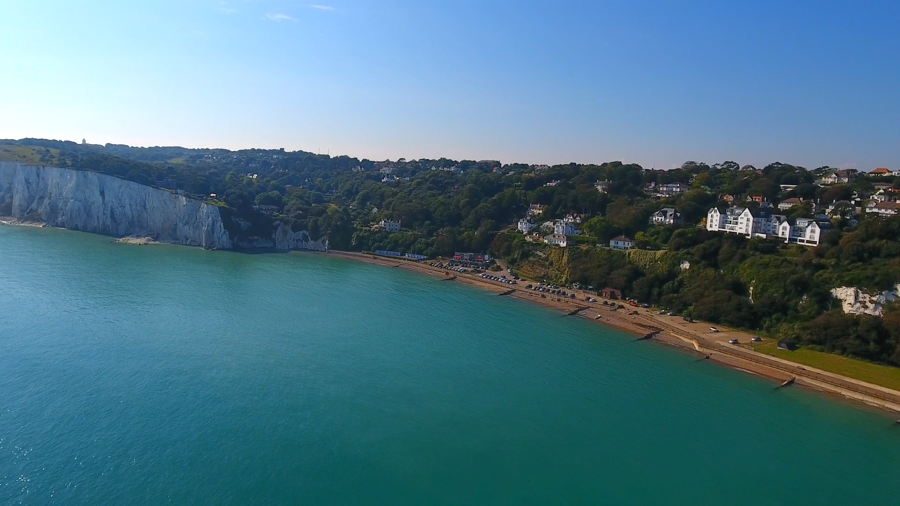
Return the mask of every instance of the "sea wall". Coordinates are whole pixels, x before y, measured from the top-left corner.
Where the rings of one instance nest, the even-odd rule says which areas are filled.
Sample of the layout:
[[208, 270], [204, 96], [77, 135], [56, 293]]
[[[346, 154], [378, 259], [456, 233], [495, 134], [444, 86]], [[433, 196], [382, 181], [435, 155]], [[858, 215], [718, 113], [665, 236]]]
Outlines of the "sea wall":
[[38, 222], [52, 226], [119, 237], [137, 236], [150, 237], [159, 242], [198, 246], [216, 249], [231, 249], [233, 244], [224, 226], [218, 207], [196, 200], [133, 182], [93, 172], [0, 162], [0, 213], [19, 221]]

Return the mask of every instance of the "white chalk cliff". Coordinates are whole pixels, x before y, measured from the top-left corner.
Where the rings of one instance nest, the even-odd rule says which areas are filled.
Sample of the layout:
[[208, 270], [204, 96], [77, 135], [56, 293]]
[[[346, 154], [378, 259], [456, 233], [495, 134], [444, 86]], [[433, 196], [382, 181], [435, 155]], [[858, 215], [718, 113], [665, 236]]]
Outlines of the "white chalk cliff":
[[900, 298], [900, 283], [893, 290], [885, 291], [881, 293], [871, 294], [854, 287], [840, 287], [831, 290], [832, 295], [836, 298], [841, 301], [843, 312], [850, 314], [863, 314], [875, 316], [882, 316], [885, 305]]
[[[267, 248], [287, 250], [298, 249], [326, 251], [328, 247], [327, 237], [312, 240], [306, 231], [293, 232], [286, 223], [274, 222], [274, 228], [268, 237], [245, 236], [239, 232], [233, 238], [223, 222], [223, 212], [219, 207], [167, 191], [99, 173], [50, 167], [24, 165], [10, 162], [0, 162], [0, 216], [8, 216], [18, 222], [39, 222], [50, 226], [120, 237], [148, 237], [158, 242], [197, 246], [214, 249], [242, 249]], [[232, 229], [246, 229], [249, 223], [232, 216]]]
[[220, 249], [230, 249], [232, 245], [217, 207], [165, 191], [118, 178], [92, 172], [0, 162], [0, 215], [8, 215], [17, 220], [39, 222], [52, 226], [119, 237], [134, 236], [152, 237], [159, 242], [199, 246]]

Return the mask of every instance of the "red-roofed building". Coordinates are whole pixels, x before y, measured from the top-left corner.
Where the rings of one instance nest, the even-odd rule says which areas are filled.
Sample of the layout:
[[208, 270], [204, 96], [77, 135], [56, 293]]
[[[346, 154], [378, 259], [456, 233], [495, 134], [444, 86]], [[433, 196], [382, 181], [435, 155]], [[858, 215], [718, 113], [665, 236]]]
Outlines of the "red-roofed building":
[[606, 288], [601, 292], [601, 296], [608, 299], [618, 300], [622, 300], [622, 295], [620, 290], [611, 288]]
[[887, 177], [895, 175], [889, 169], [885, 168], [876, 168], [875, 170], [871, 171], [870, 175], [875, 176]]

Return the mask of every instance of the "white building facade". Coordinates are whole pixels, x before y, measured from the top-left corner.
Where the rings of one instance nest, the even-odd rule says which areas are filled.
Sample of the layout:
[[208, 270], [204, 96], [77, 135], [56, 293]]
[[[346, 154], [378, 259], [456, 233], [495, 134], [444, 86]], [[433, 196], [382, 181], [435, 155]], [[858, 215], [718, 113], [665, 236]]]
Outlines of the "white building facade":
[[749, 238], [756, 237], [765, 237], [769, 235], [777, 235], [779, 226], [787, 217], [779, 215], [773, 215], [768, 207], [751, 208], [737, 207], [730, 207], [723, 212], [715, 208], [710, 209], [707, 218], [707, 231], [733, 233], [743, 235]]
[[750, 238], [758, 237], [767, 238], [778, 238], [786, 243], [813, 246], [817, 246], [820, 242], [823, 233], [831, 228], [831, 223], [826, 221], [818, 221], [814, 219], [802, 218], [791, 220], [785, 216], [772, 214], [770, 208], [749, 208], [733, 207], [722, 212], [716, 208], [710, 209], [707, 219], [707, 230], [715, 232], [735, 233]]
[[401, 221], [382, 220], [379, 224], [379, 228], [381, 228], [388, 232], [393, 233], [401, 231]]
[[792, 222], [786, 219], [779, 227], [778, 237], [782, 239], [787, 243], [804, 245], [809, 246], [816, 246], [820, 243], [823, 233], [832, 227], [829, 222], [818, 222], [812, 219], [798, 218]]
[[877, 214], [883, 216], [893, 216], [900, 213], [900, 203], [888, 201], [884, 200], [873, 204], [871, 201], [867, 208], [867, 212]]
[[634, 242], [630, 239], [624, 236], [619, 236], [610, 240], [610, 248], [618, 250], [626, 250], [630, 249], [634, 247]]
[[567, 237], [564, 235], [556, 234], [552, 234], [544, 237], [544, 242], [550, 246], [563, 247], [563, 248], [567, 247]]
[[531, 219], [526, 218], [519, 220], [517, 229], [524, 234], [527, 234], [537, 226]]
[[680, 222], [680, 214], [673, 208], [664, 208], [651, 215], [650, 220], [649, 219], [650, 224], [660, 226], [674, 226]]

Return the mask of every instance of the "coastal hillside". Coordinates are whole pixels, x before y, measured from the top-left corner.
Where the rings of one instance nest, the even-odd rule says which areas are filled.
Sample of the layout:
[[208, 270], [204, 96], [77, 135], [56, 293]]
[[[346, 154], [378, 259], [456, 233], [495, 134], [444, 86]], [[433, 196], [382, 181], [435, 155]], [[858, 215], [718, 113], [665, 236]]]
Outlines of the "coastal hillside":
[[489, 252], [524, 277], [560, 285], [575, 284], [599, 292], [609, 288], [639, 303], [666, 309], [679, 316], [731, 326], [814, 349], [896, 366], [900, 363], [900, 176], [889, 169], [858, 171], [825, 166], [812, 169], [779, 161], [759, 168], [730, 161], [712, 164], [691, 161], [668, 171], [624, 163], [537, 165], [489, 160], [405, 159], [379, 161], [275, 149], [226, 150], [171, 147], [142, 148], [38, 139], [0, 140], [0, 160], [64, 168], [99, 174], [152, 187], [168, 195], [181, 195], [217, 207], [232, 248], [330, 249], [368, 252], [382, 250], [431, 258], [476, 257]]

